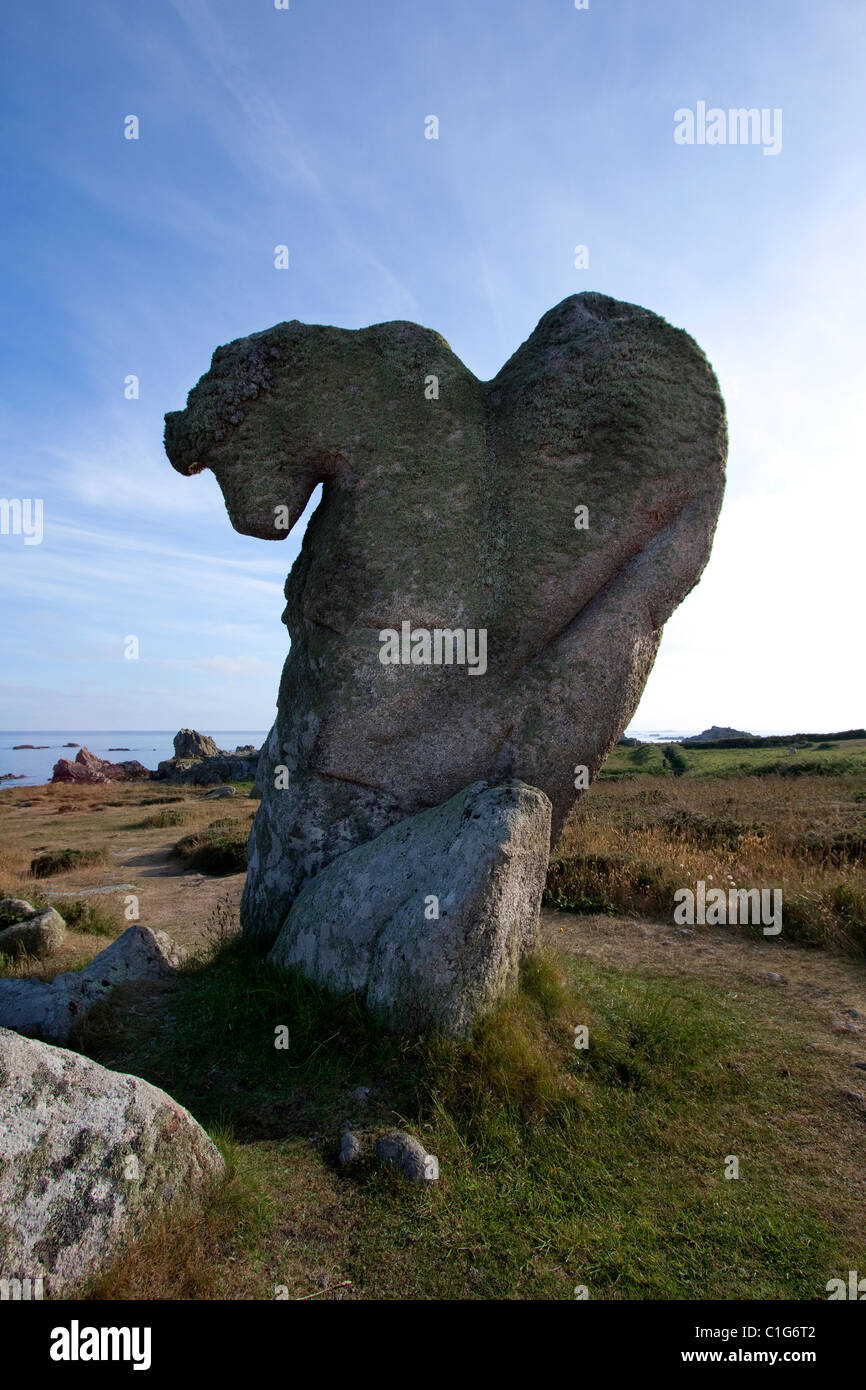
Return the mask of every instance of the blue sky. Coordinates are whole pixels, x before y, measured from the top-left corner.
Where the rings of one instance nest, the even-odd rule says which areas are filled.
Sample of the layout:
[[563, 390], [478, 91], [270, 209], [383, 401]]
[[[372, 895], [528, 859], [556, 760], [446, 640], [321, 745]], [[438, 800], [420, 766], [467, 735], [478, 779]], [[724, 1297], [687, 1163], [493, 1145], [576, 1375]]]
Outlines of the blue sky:
[[[646, 305], [694, 335], [713, 362], [727, 400], [731, 435], [728, 490], [712, 559], [701, 583], [670, 621], [634, 727], [832, 729], [866, 723], [862, 629], [864, 486], [862, 427], [866, 183], [861, 98], [866, 59], [866, 9], [859, 0], [726, 0], [595, 0], [578, 12], [571, 0], [293, 0], [285, 11], [266, 0], [152, 0], [145, 6], [49, 1], [7, 13], [0, 62], [3, 97], [3, 310], [0, 496], [44, 499], [42, 544], [0, 534], [0, 728], [268, 728], [288, 639], [281, 622], [282, 586], [304, 523], [281, 545], [240, 536], [231, 529], [213, 476], [179, 477], [162, 454], [163, 412], [181, 407], [217, 345], [289, 318], [354, 327], [402, 317], [436, 328], [478, 376], [492, 377], [550, 306], [586, 288]], [[677, 146], [673, 112], [698, 103], [782, 109], [782, 153], [767, 157], [759, 146]], [[289, 245], [290, 269], [274, 269], [275, 245]], [[138, 115], [140, 139], [124, 139], [124, 117]], [[139, 376], [140, 399], [123, 398], [127, 375]], [[589, 246], [589, 269], [574, 268], [575, 245]], [[439, 140], [423, 138], [427, 115], [439, 116]], [[128, 635], [139, 637], [139, 660], [123, 658]]]

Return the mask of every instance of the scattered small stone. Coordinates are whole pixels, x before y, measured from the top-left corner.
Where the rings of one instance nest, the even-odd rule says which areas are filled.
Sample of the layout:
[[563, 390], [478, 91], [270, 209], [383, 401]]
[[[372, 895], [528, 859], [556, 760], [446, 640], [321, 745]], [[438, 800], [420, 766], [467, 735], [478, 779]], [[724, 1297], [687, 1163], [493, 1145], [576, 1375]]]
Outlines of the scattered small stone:
[[783, 982], [784, 978], [781, 974], [773, 971], [765, 971], [762, 977], [769, 982], [778, 983]]
[[866, 1071], [866, 1062], [853, 1062], [853, 1067], [860, 1070]]
[[369, 1102], [370, 1092], [370, 1087], [360, 1086], [351, 1092], [350, 1099], [361, 1105], [365, 1105]]
[[866, 1016], [863, 1012], [855, 1008], [850, 1008], [845, 1011], [847, 1016], [856, 1020], [863, 1020]]
[[342, 1136], [339, 1155], [339, 1161], [341, 1165], [345, 1166], [358, 1160], [361, 1155], [361, 1146], [356, 1136], [352, 1132], [348, 1131]]
[[229, 798], [237, 796], [236, 788], [227, 785], [217, 787], [206, 793], [204, 799], [213, 798]]
[[436, 1182], [439, 1177], [439, 1166], [437, 1157], [427, 1153], [417, 1139], [403, 1132], [390, 1132], [379, 1139], [376, 1144], [376, 1155], [385, 1165], [398, 1167], [410, 1181]]
[[854, 1090], [844, 1090], [843, 1093], [844, 1097], [853, 1101], [858, 1102], [863, 1101], [863, 1095], [861, 1092]]
[[686, 928], [681, 928], [679, 933], [681, 937], [688, 938], [693, 938], [695, 935], [694, 931]]

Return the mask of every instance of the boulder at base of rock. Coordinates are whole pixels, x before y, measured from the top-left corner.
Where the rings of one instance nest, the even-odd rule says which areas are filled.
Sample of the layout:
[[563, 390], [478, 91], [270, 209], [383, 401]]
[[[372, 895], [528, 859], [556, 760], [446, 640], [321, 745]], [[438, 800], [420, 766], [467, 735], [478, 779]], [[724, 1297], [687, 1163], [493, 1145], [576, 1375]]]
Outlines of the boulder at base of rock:
[[515, 781], [494, 785], [477, 782], [441, 805], [403, 821], [332, 862], [304, 886], [288, 915], [269, 959], [281, 968], [291, 968], [340, 995], [355, 991], [390, 1027], [418, 1032], [437, 1028], [456, 1037], [469, 1033], [475, 1018], [498, 1002], [516, 984], [521, 958], [536, 943], [541, 899], [549, 855], [551, 806], [544, 792]]
[[175, 736], [173, 742], [175, 758], [205, 758], [217, 756], [220, 752], [214, 740], [208, 736], [204, 736], [193, 730], [181, 729]]
[[[61, 947], [66, 936], [66, 926], [64, 920], [54, 908], [34, 909], [26, 902], [22, 905], [29, 910], [16, 921], [0, 931], [0, 954], [9, 955], [27, 954], [43, 957], [51, 956]], [[0, 904], [0, 913], [7, 903], [21, 903], [21, 900], [7, 900]]]
[[5, 1279], [43, 1279], [46, 1294], [71, 1296], [82, 1282], [99, 1272], [155, 1215], [224, 1175], [224, 1164], [218, 1150], [190, 1114], [165, 1093], [139, 1078], [112, 1072], [86, 1058], [0, 1029], [0, 1268]]
[[118, 985], [140, 980], [157, 980], [174, 976], [185, 955], [166, 933], [138, 925], [132, 927], [97, 956], [84, 969], [59, 975], [50, 983], [24, 978], [0, 979], [0, 1027], [49, 1041], [61, 1043], [68, 1041], [74, 1027], [86, 1017], [95, 1005], [107, 997]]

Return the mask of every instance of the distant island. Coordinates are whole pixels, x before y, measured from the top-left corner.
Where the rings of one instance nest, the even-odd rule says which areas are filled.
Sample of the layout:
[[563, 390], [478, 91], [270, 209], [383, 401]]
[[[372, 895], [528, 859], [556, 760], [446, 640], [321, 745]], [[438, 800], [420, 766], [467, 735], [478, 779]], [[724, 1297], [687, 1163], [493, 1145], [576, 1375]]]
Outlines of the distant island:
[[729, 727], [723, 727], [714, 725], [688, 740], [690, 743], [707, 742], [713, 742], [735, 738], [752, 738], [756, 736], [746, 731], [739, 730]]

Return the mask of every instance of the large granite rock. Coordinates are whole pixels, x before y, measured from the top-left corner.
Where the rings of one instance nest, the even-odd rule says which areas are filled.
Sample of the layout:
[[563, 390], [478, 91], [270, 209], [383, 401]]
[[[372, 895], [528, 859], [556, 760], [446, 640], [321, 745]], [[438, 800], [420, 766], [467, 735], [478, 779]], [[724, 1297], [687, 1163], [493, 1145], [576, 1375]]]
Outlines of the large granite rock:
[[[519, 780], [547, 793], [555, 839], [578, 796], [623, 732], [643, 691], [666, 619], [697, 581], [707, 560], [723, 490], [726, 431], [724, 408], [712, 369], [692, 338], [645, 309], [587, 292], [568, 298], [544, 316], [531, 336], [490, 382], [479, 382], [437, 333], [408, 322], [387, 323], [356, 331], [288, 322], [217, 349], [208, 372], [190, 393], [186, 409], [166, 415], [166, 451], [175, 468], [186, 475], [212, 468], [238, 531], [267, 539], [284, 538], [320, 482], [324, 491], [286, 586], [290, 649], [280, 685], [277, 718], [260, 760], [262, 800], [251, 835], [243, 914], [245, 931], [271, 943], [304, 884], [333, 860], [477, 781]], [[486, 664], [425, 664], [423, 629], [486, 633]], [[382, 664], [383, 630], [401, 631], [417, 632], [419, 664]]]
[[121, 983], [171, 978], [185, 959], [185, 952], [164, 932], [137, 925], [129, 928], [84, 968], [58, 975], [50, 983], [28, 978], [0, 979], [0, 1026], [40, 1039], [60, 1043], [68, 1041], [75, 1027]]
[[6, 1279], [43, 1279], [45, 1294], [73, 1296], [80, 1283], [101, 1270], [157, 1214], [222, 1176], [225, 1164], [213, 1143], [187, 1111], [163, 1092], [137, 1077], [112, 1072], [77, 1054], [23, 1038], [0, 1027], [0, 1269]]
[[340, 995], [355, 991], [388, 1026], [416, 1033], [436, 1029], [458, 1037], [469, 1032], [475, 1018], [493, 1006], [516, 984], [521, 958], [536, 944], [541, 900], [550, 850], [550, 802], [542, 791], [509, 781], [496, 787], [477, 782], [440, 806], [406, 819], [331, 863], [303, 887], [288, 915], [269, 959], [279, 967], [296, 969]]

